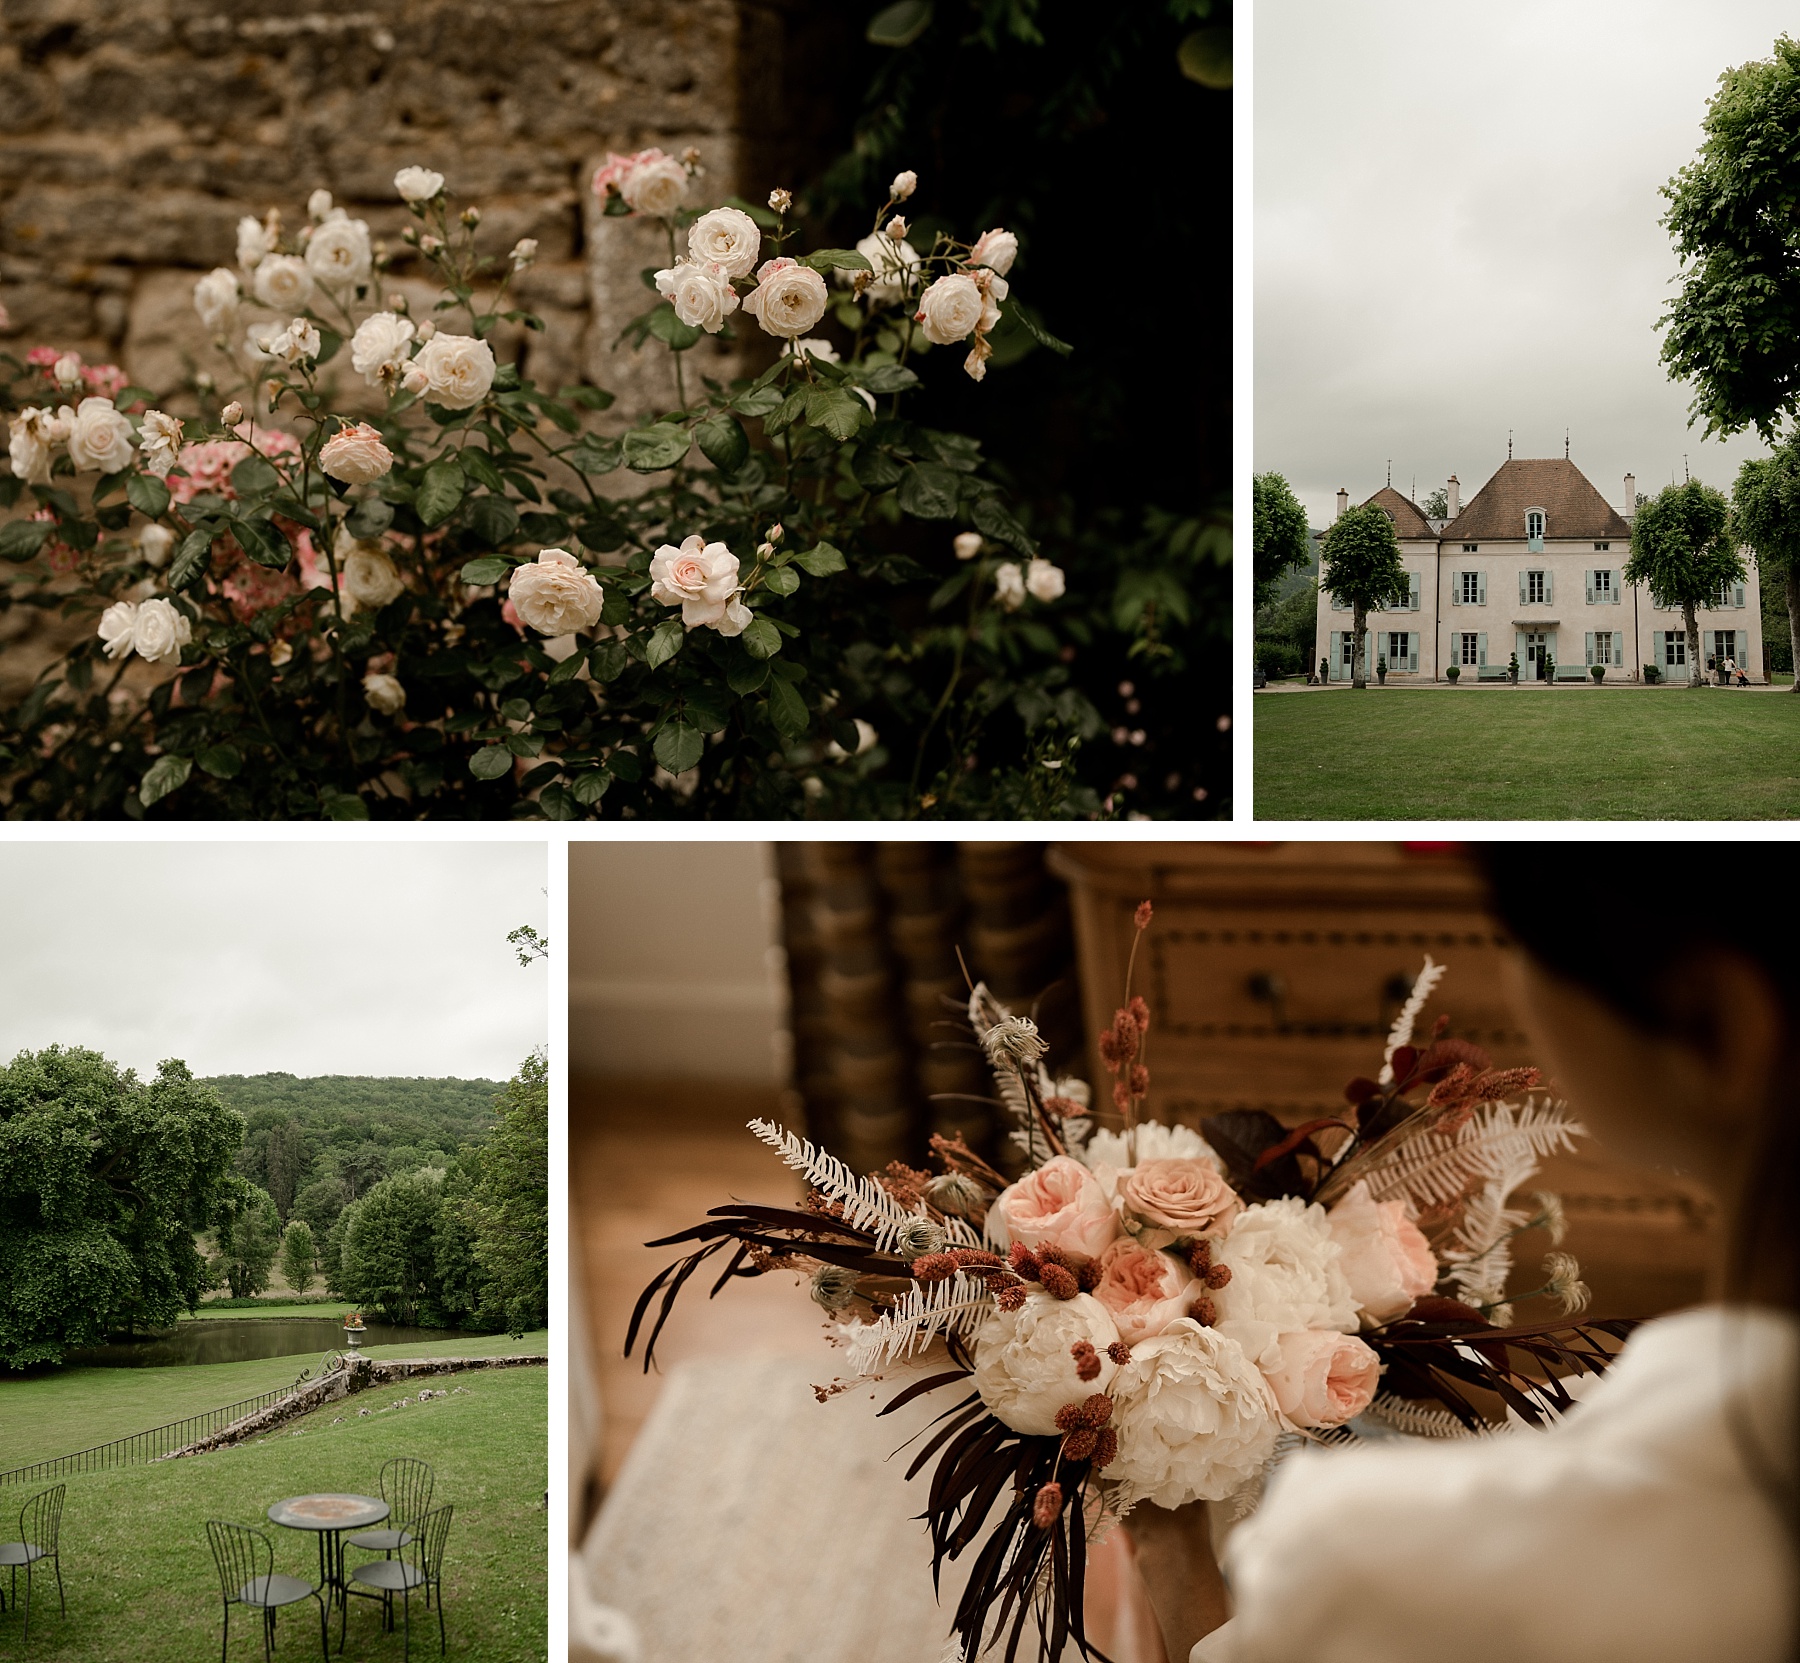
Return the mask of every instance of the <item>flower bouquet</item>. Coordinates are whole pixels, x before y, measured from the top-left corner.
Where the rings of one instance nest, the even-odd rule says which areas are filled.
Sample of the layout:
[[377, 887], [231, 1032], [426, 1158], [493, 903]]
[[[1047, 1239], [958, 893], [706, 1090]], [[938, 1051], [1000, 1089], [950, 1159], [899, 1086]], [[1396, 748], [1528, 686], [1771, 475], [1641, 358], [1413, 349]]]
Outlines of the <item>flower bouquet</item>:
[[[712, 1255], [734, 1248], [711, 1292], [737, 1277], [798, 1270], [831, 1314], [853, 1375], [868, 1378], [941, 1342], [943, 1367], [908, 1382], [881, 1413], [938, 1390], [964, 1388], [910, 1464], [909, 1479], [935, 1460], [926, 1507], [935, 1572], [973, 1548], [975, 1558], [955, 1615], [953, 1656], [969, 1661], [1004, 1637], [1012, 1660], [1033, 1617], [1040, 1659], [1061, 1658], [1066, 1643], [1097, 1657], [1082, 1623], [1085, 1553], [1096, 1532], [1141, 1502], [1171, 1508], [1204, 1498], [1253, 1505], [1271, 1463], [1302, 1441], [1345, 1443], [1367, 1432], [1478, 1436], [1507, 1413], [1537, 1427], [1572, 1404], [1560, 1375], [1603, 1371], [1629, 1322], [1568, 1322], [1589, 1297], [1569, 1254], [1548, 1254], [1542, 1287], [1509, 1296], [1514, 1238], [1536, 1228], [1561, 1241], [1561, 1203], [1548, 1193], [1512, 1204], [1541, 1161], [1585, 1135], [1529, 1068], [1497, 1069], [1440, 1016], [1428, 1042], [1414, 1043], [1414, 1025], [1444, 970], [1428, 958], [1390, 1034], [1379, 1075], [1349, 1083], [1344, 1114], [1289, 1128], [1262, 1110], [1221, 1113], [1194, 1129], [1144, 1118], [1150, 1009], [1129, 991], [1100, 1043], [1120, 1127], [1100, 1127], [1084, 1083], [1050, 1078], [1038, 1029], [972, 986], [967, 1021], [989, 1060], [1023, 1175], [1011, 1181], [958, 1139], [931, 1138], [938, 1174], [895, 1164], [865, 1179], [800, 1137], [758, 1120], [750, 1127], [811, 1184], [801, 1208], [733, 1204], [655, 1245], [699, 1244], [644, 1289], [627, 1334], [628, 1355], [660, 1295], [644, 1366], [680, 1290]], [[1541, 1295], [1561, 1305], [1562, 1320], [1512, 1327], [1514, 1300]], [[1140, 906], [1132, 958], [1152, 915]]]

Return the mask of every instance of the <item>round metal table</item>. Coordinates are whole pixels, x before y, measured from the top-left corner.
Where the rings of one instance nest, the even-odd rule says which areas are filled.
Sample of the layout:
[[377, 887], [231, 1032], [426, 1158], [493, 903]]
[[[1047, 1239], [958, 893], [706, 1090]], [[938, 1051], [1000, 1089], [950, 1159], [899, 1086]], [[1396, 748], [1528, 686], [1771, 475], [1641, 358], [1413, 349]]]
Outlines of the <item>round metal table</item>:
[[342, 1533], [377, 1525], [390, 1515], [390, 1505], [383, 1499], [344, 1493], [320, 1493], [289, 1498], [270, 1505], [266, 1515], [277, 1526], [315, 1532], [318, 1536], [320, 1585], [331, 1590], [330, 1599], [345, 1603]]

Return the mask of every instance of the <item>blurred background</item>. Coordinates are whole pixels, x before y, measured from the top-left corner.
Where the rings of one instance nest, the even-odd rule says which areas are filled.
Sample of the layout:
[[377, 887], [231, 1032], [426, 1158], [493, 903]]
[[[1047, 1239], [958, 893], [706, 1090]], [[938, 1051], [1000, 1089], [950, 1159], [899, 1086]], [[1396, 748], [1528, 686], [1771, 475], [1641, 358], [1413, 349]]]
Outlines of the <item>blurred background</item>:
[[[925, 1165], [930, 1133], [959, 1134], [1004, 1169], [1011, 1158], [986, 1106], [986, 1076], [958, 1015], [967, 989], [957, 955], [1020, 1013], [1037, 1010], [1055, 1071], [1104, 1078], [1092, 1044], [1120, 998], [1137, 902], [1156, 905], [1133, 982], [1152, 1006], [1150, 1114], [1188, 1124], [1227, 1108], [1265, 1108], [1291, 1124], [1340, 1110], [1345, 1082], [1377, 1068], [1386, 1033], [1427, 953], [1449, 970], [1427, 1010], [1507, 1064], [1532, 1060], [1503, 978], [1507, 945], [1468, 853], [1455, 846], [1390, 843], [988, 843], [573, 844], [570, 854], [573, 1248], [587, 1351], [576, 1356], [590, 1433], [577, 1447], [575, 1537], [642, 1630], [643, 1663], [680, 1656], [706, 1601], [623, 1569], [632, 1552], [674, 1527], [655, 1499], [680, 1490], [672, 1452], [700, 1440], [718, 1494], [746, 1484], [741, 1507], [680, 1512], [683, 1551], [706, 1551], [723, 1588], [732, 1563], [771, 1573], [737, 1538], [755, 1522], [779, 1532], [850, 1516], [886, 1571], [858, 1589], [858, 1622], [790, 1655], [936, 1661], [948, 1621], [933, 1605], [923, 1560], [905, 1572], [909, 1506], [888, 1453], [908, 1435], [873, 1423], [867, 1390], [819, 1404], [803, 1389], [835, 1374], [820, 1314], [791, 1275], [687, 1289], [658, 1345], [659, 1374], [621, 1356], [638, 1292], [682, 1250], [642, 1244], [691, 1226], [728, 1198], [792, 1205], [800, 1186], [743, 1123], [765, 1116], [823, 1143], [860, 1171], [897, 1159]], [[1546, 1164], [1537, 1183], [1562, 1195], [1596, 1316], [1650, 1316], [1698, 1300], [1714, 1207], [1702, 1189], [1678, 1177], [1626, 1167], [1591, 1145]], [[812, 1602], [802, 1585], [752, 1583], [789, 1626], [763, 1640], [742, 1626], [755, 1592], [735, 1595], [735, 1659], [772, 1662]], [[818, 1445], [812, 1484], [777, 1502], [749, 1447], [788, 1471], [801, 1445]], [[1156, 1663], [1155, 1634], [1130, 1634], [1131, 1602], [1120, 1597], [1110, 1650], [1125, 1663]], [[866, 1485], [825, 1509], [822, 1490]], [[1523, 1302], [1519, 1322], [1550, 1317]], [[819, 1541], [820, 1564], [842, 1545]]]

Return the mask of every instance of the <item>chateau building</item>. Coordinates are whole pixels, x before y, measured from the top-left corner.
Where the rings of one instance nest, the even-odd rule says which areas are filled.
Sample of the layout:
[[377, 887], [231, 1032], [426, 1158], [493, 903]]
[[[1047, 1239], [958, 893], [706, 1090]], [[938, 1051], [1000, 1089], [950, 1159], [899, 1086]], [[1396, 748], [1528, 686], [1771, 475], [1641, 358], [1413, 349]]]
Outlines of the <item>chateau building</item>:
[[[1587, 681], [1592, 666], [1605, 666], [1607, 680], [1641, 680], [1646, 666], [1655, 666], [1665, 680], [1688, 680], [1687, 640], [1682, 612], [1657, 608], [1646, 588], [1623, 582], [1636, 499], [1635, 478], [1625, 475], [1622, 508], [1613, 508], [1569, 459], [1508, 459], [1464, 508], [1455, 475], [1446, 482], [1448, 518], [1433, 519], [1389, 485], [1370, 497], [1392, 520], [1412, 589], [1407, 604], [1368, 614], [1365, 667], [1372, 680], [1378, 658], [1386, 658], [1390, 681], [1441, 681], [1452, 664], [1466, 681], [1504, 679], [1516, 654], [1520, 681], [1543, 680], [1546, 664], [1555, 680]], [[1746, 551], [1746, 578], [1722, 588], [1710, 607], [1698, 612], [1703, 668], [1731, 657], [1753, 681], [1765, 680], [1757, 572]], [[1320, 590], [1314, 663], [1326, 661], [1332, 682], [1352, 679], [1353, 612]], [[1338, 516], [1348, 511], [1348, 491], [1338, 491]]]

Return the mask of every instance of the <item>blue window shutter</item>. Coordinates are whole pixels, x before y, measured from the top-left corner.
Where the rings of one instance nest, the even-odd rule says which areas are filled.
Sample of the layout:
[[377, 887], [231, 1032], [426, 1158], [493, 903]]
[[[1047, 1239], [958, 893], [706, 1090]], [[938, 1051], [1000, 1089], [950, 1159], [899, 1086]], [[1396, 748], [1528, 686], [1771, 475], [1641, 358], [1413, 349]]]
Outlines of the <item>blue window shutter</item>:
[[1462, 587], [1460, 571], [1452, 571], [1451, 576], [1451, 606], [1460, 606]]
[[1519, 585], [1519, 600], [1522, 605], [1526, 603], [1527, 597], [1527, 573], [1522, 569], [1519, 573], [1518, 579]]
[[1746, 604], [1746, 586], [1742, 583], [1736, 583], [1734, 587], [1734, 595], [1733, 604], [1735, 608], [1742, 609]]
[[1485, 571], [1478, 573], [1477, 594], [1477, 604], [1483, 606], [1487, 605], [1487, 591], [1486, 576]]
[[1486, 633], [1479, 633], [1478, 638], [1478, 667], [1485, 667], [1487, 663], [1487, 637]]
[[1553, 602], [1553, 573], [1547, 569], [1544, 574], [1544, 600], [1546, 604]]
[[1328, 680], [1339, 680], [1339, 667], [1341, 656], [1341, 632], [1333, 631], [1329, 633], [1328, 666]]
[[1594, 604], [1596, 591], [1595, 574], [1594, 570], [1589, 569], [1584, 572], [1586, 587], [1586, 601], [1589, 605]]
[[1407, 638], [1408, 646], [1408, 670], [1415, 672], [1419, 669], [1419, 632], [1410, 632]]
[[1586, 632], [1586, 663], [1590, 666], [1596, 663], [1595, 655], [1595, 634], [1591, 632]]
[[1418, 611], [1421, 607], [1421, 574], [1413, 571], [1409, 576], [1410, 593], [1409, 598], [1409, 610]]

